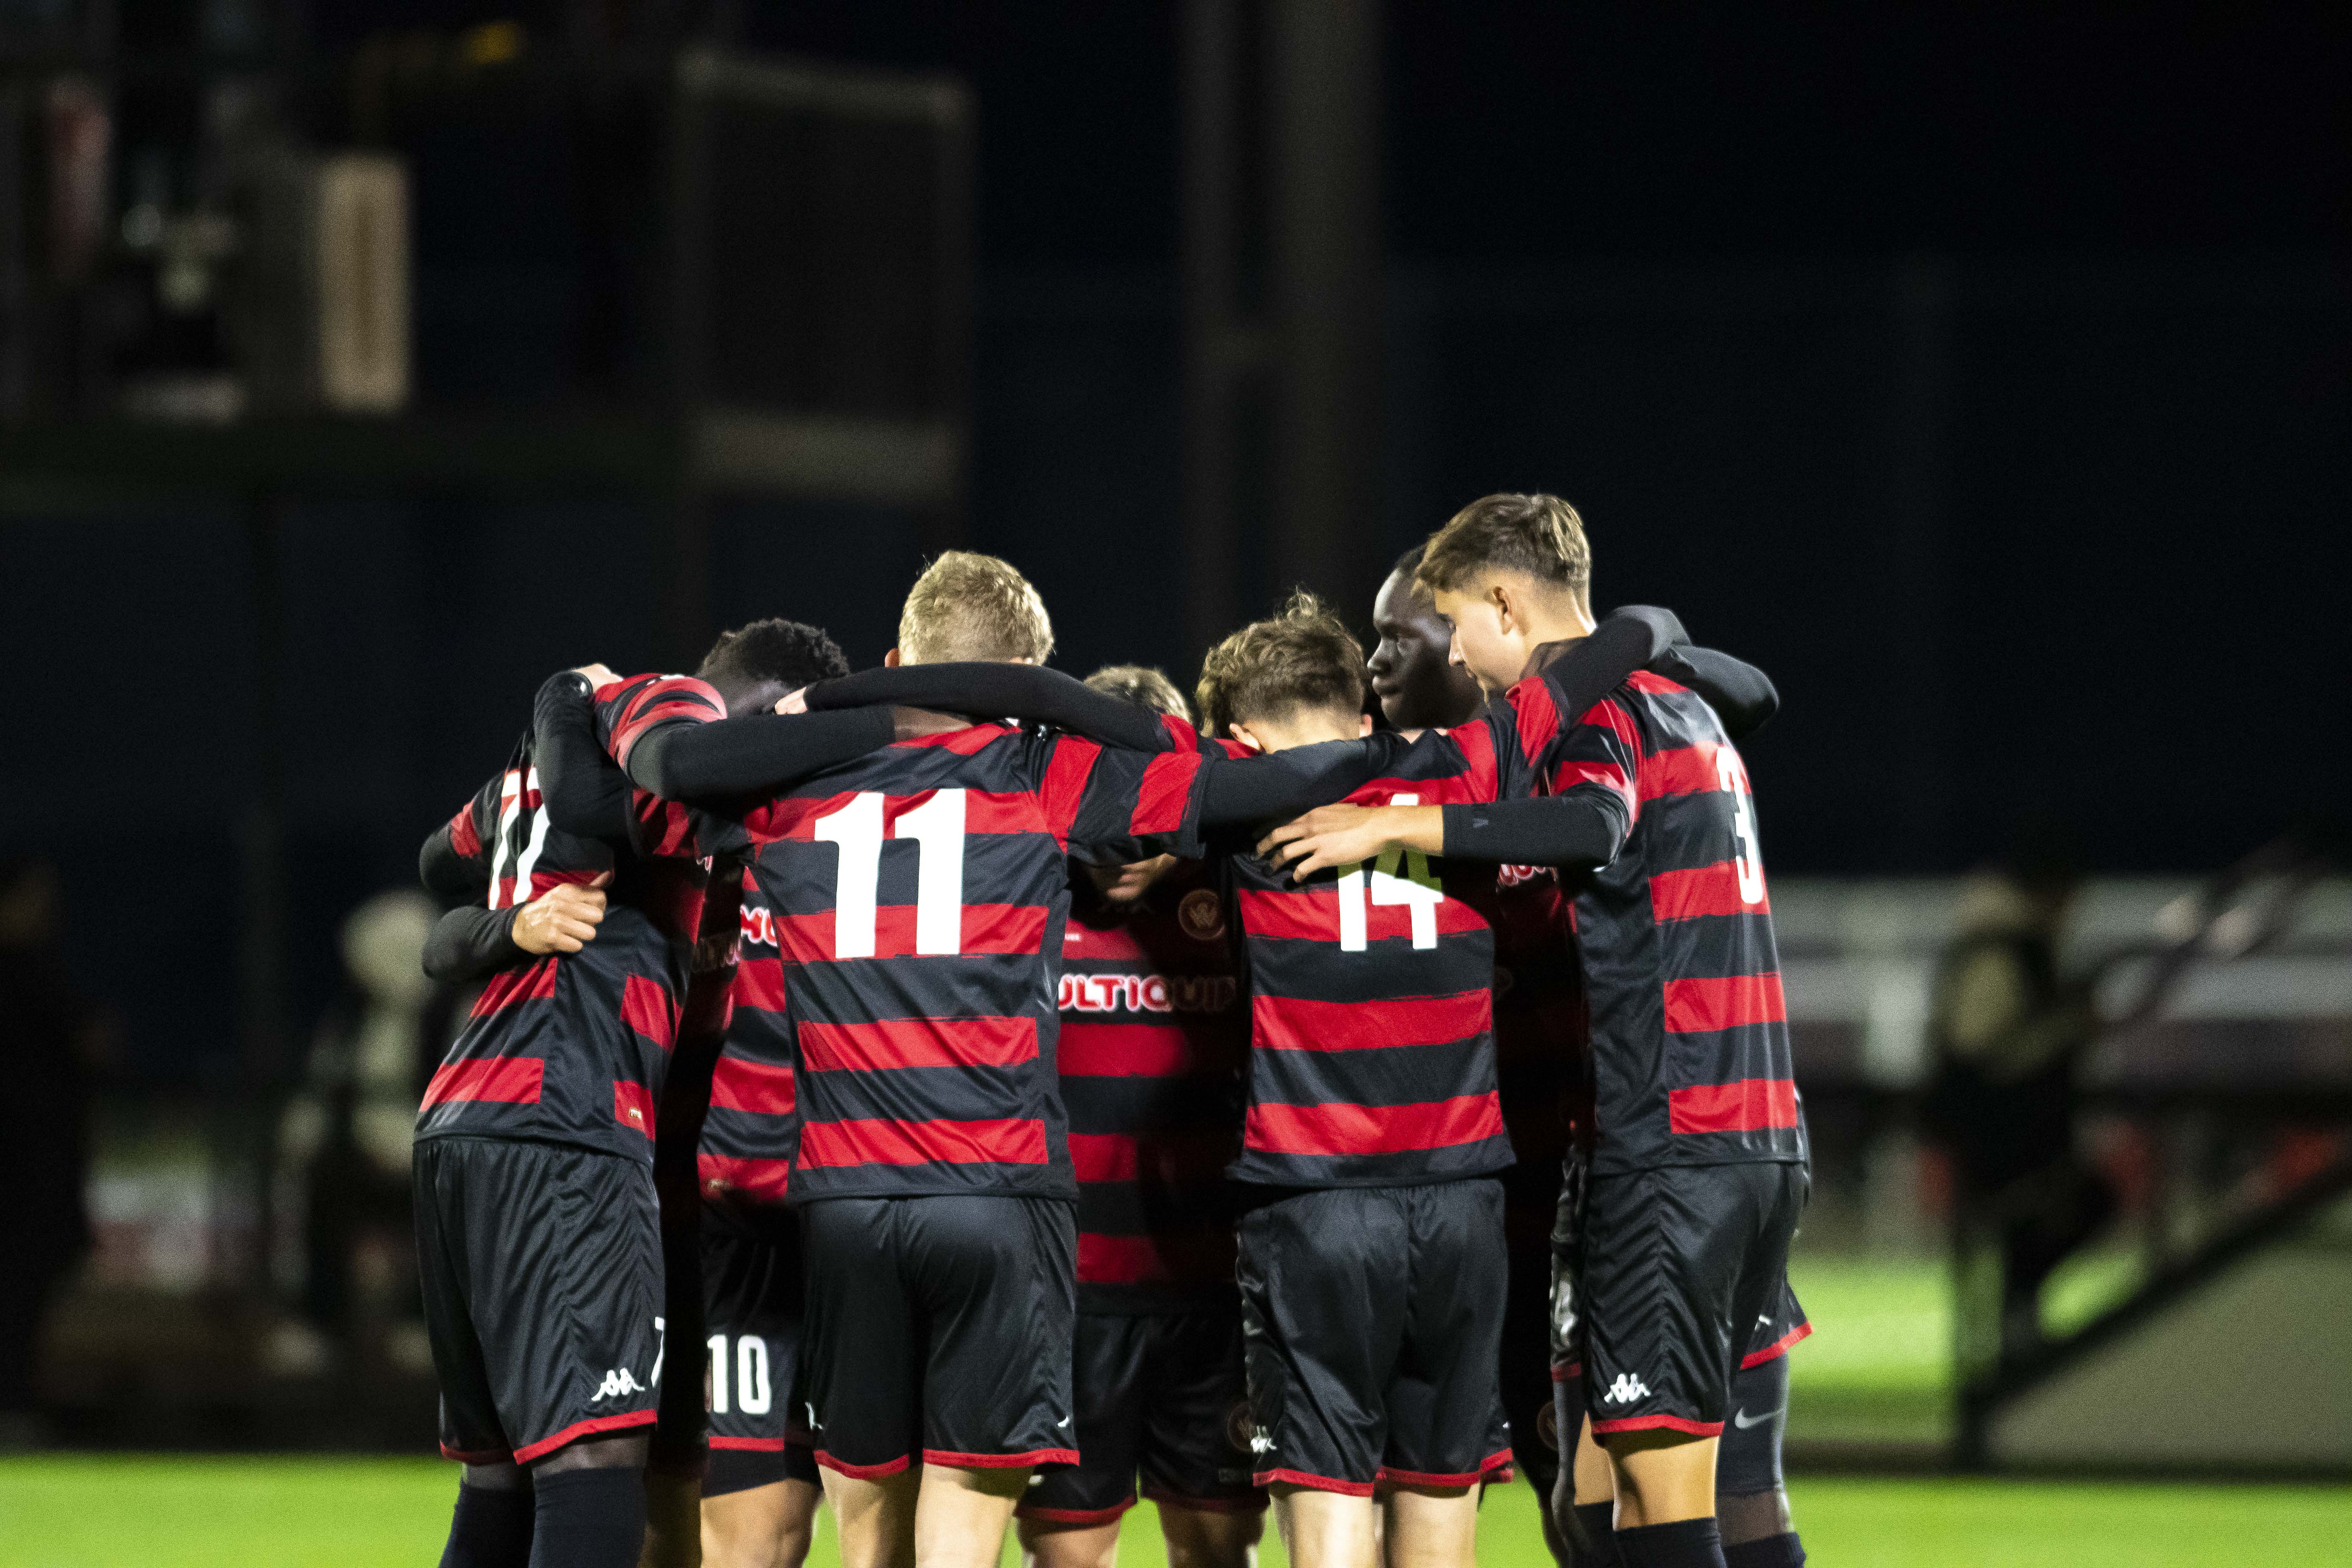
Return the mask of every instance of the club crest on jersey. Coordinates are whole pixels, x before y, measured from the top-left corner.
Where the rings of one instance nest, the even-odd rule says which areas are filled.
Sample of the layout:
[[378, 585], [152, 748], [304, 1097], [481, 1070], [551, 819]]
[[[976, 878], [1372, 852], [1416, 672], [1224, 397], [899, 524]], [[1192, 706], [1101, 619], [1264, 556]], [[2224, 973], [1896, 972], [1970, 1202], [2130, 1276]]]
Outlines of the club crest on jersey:
[[1204, 942], [1213, 941], [1224, 936], [1225, 923], [1222, 901], [1214, 889], [1198, 889], [1185, 895], [1179, 904], [1177, 912], [1181, 928], [1189, 937]]

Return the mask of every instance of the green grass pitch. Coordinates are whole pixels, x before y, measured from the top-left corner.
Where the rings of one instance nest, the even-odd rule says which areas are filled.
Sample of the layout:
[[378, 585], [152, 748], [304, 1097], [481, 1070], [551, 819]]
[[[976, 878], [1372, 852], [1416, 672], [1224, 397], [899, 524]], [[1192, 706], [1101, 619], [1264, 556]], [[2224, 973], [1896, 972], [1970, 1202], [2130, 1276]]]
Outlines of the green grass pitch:
[[[456, 1483], [455, 1468], [433, 1460], [76, 1456], [0, 1460], [0, 1568], [419, 1568], [436, 1560]], [[2352, 1489], [1799, 1478], [1791, 1479], [1793, 1503], [1813, 1562], [1831, 1568], [2159, 1568], [2223, 1563], [2352, 1563]], [[1545, 1568], [1530, 1494], [1517, 1485], [1490, 1494], [1481, 1519], [1480, 1562], [1499, 1568]], [[1160, 1568], [1157, 1531], [1148, 1504], [1131, 1514], [1121, 1549], [1121, 1568]], [[829, 1529], [822, 1522], [811, 1568], [837, 1564]], [[1280, 1568], [1280, 1548], [1270, 1542], [1261, 1563]]]

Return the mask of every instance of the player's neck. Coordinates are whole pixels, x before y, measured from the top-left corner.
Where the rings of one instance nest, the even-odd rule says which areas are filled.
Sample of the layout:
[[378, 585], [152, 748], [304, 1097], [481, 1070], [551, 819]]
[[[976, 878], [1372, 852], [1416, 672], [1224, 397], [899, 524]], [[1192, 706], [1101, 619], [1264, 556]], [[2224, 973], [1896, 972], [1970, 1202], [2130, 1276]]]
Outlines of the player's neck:
[[1597, 627], [1587, 607], [1579, 601], [1569, 599], [1558, 604], [1530, 603], [1518, 616], [1516, 629], [1520, 640], [1521, 661], [1515, 679], [1534, 676], [1541, 661], [1538, 657], [1545, 647], [1571, 644], [1591, 635]]

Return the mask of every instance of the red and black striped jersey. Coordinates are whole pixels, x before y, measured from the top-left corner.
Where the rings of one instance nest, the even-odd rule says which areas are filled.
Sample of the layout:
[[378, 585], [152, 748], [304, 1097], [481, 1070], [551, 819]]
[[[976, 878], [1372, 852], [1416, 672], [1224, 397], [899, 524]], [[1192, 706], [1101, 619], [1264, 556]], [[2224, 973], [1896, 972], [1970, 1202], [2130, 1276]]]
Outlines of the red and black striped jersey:
[[[1620, 849], [1575, 895], [1573, 915], [1589, 994], [1595, 1095], [1593, 1172], [1601, 1175], [1673, 1164], [1801, 1161], [1808, 1157], [1754, 806], [1746, 766], [1711, 707], [1689, 689], [1645, 670], [1580, 717], [1545, 760], [1542, 784], [1551, 794], [1580, 802], [1612, 826]], [[1541, 676], [1513, 688], [1512, 703], [1527, 712], [1551, 705]]]
[[1188, 830], [1202, 765], [1190, 728], [1170, 721], [1177, 749], [1157, 754], [1117, 750], [1073, 736], [988, 724], [882, 748], [743, 811], [740, 826], [760, 848], [752, 870], [774, 922], [798, 1068], [794, 1084], [801, 1121], [790, 1199], [987, 1192], [1076, 1198], [1057, 1080], [1058, 994], [1068, 901], [1066, 858], [1138, 860]]
[[[536, 1139], [569, 1142], [650, 1163], [662, 1086], [681, 1025], [680, 1005], [695, 970], [707, 871], [701, 861], [737, 830], [637, 791], [631, 799], [636, 855], [620, 854], [602, 840], [574, 837], [551, 825], [541, 795], [531, 735], [523, 736], [504, 768], [440, 831], [449, 853], [479, 868], [490, 909], [523, 904], [561, 882], [583, 883], [611, 870], [607, 910], [596, 940], [577, 953], [543, 956], [492, 976], [425, 1092], [416, 1130], [420, 1139], [454, 1135]], [[600, 721], [633, 739], [661, 722], [698, 722], [724, 713], [714, 692], [698, 681], [644, 678], [600, 691]]]
[[1082, 879], [1072, 879], [1074, 909], [1064, 939], [1058, 1061], [1071, 1158], [1078, 1186], [1077, 1279], [1081, 1311], [1157, 1312], [1235, 1304], [1235, 1219], [1223, 1171], [1240, 1143], [1242, 1070], [1249, 1049], [1221, 894], [1198, 863], [1183, 863], [1125, 907], [1108, 904]]
[[[1568, 1151], [1578, 1091], [1589, 1070], [1583, 981], [1561, 875], [1552, 868], [1507, 865], [1497, 868], [1496, 903], [1495, 1035], [1498, 1083], [1505, 1122], [1518, 1163], [1510, 1183], [1515, 1201], [1521, 1188], [1556, 1190], [1559, 1163]], [[1547, 1195], [1542, 1224], [1547, 1234], [1551, 1224]]]
[[740, 1205], [773, 1205], [784, 1203], [798, 1131], [793, 1034], [785, 1009], [783, 971], [773, 915], [748, 868], [742, 879], [740, 952], [723, 1045], [715, 1069], [698, 1159], [698, 1176], [707, 1201]]
[[[1494, 1039], [1496, 866], [1394, 851], [1374, 862], [1318, 873], [1303, 885], [1238, 847], [1227, 858], [1246, 957], [1253, 1034], [1244, 1149], [1229, 1173], [1244, 1183], [1311, 1187], [1422, 1183], [1491, 1173], [1514, 1163], [1499, 1105]], [[1394, 734], [1373, 735], [1365, 744], [1385, 753], [1379, 776], [1345, 797], [1349, 805], [1429, 805], [1491, 802], [1526, 793], [1532, 784], [1515, 712], [1493, 703], [1480, 719], [1449, 731], [1427, 731], [1412, 743]]]

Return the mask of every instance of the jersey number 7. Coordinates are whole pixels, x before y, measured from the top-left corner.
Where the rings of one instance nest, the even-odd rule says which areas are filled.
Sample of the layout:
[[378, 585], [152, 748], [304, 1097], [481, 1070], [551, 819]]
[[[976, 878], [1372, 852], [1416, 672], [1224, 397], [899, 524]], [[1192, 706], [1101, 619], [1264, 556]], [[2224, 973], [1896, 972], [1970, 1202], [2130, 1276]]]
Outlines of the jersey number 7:
[[[914, 952], [919, 954], [955, 954], [961, 951], [962, 897], [962, 858], [967, 792], [961, 787], [933, 791], [929, 799], [899, 814], [892, 826], [894, 837], [915, 840], [919, 848]], [[835, 903], [835, 958], [841, 959], [873, 957], [877, 950], [878, 871], [885, 834], [885, 796], [881, 792], [861, 791], [844, 805], [812, 823], [812, 837], [837, 845], [839, 851]]]

